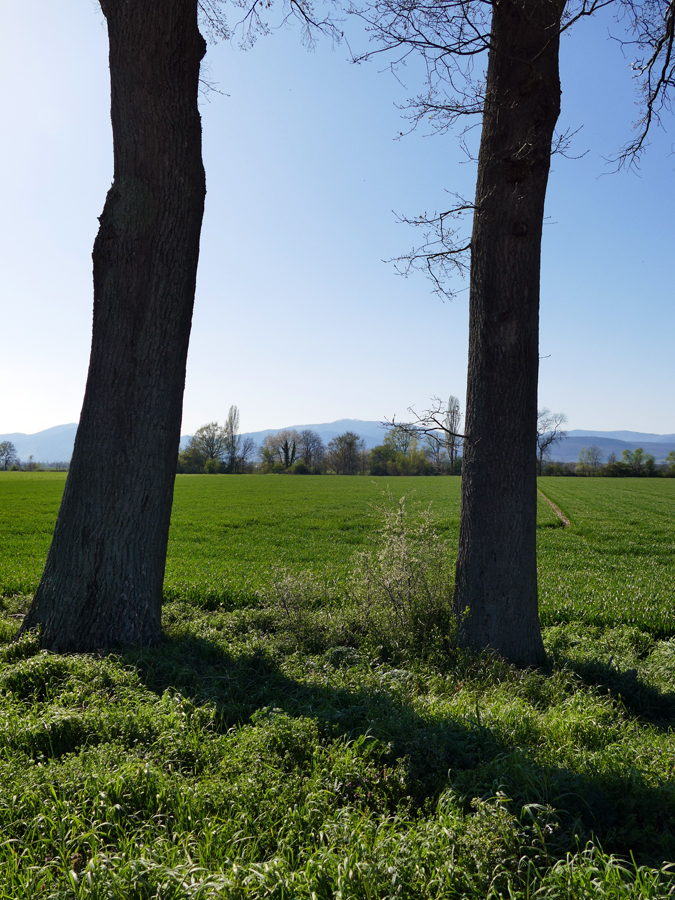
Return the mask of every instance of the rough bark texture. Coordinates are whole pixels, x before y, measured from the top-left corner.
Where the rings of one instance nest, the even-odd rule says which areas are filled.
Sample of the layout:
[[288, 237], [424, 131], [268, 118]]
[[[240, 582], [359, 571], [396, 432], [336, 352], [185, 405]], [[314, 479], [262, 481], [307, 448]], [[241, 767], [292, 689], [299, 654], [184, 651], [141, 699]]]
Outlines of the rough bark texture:
[[21, 630], [41, 626], [43, 648], [61, 652], [150, 645], [161, 638], [161, 599], [182, 409], [186, 361], [191, 322], [205, 191], [198, 98], [199, 65], [206, 48], [197, 26], [197, 0], [101, 0], [110, 40], [111, 105], [114, 146], [114, 181], [106, 199], [93, 252], [94, 304], [92, 347], [85, 397], [70, 469], [46, 566], [37, 592]]
[[455, 607], [459, 619], [461, 644], [472, 650], [492, 649], [507, 659], [521, 665], [540, 665], [546, 661], [538, 618], [536, 554], [536, 446], [540, 256], [544, 206], [554, 129], [561, 108], [558, 63], [560, 21], [564, 5], [563, 0], [498, 0], [494, 4], [472, 242], [469, 357], [459, 552], [457, 561]]

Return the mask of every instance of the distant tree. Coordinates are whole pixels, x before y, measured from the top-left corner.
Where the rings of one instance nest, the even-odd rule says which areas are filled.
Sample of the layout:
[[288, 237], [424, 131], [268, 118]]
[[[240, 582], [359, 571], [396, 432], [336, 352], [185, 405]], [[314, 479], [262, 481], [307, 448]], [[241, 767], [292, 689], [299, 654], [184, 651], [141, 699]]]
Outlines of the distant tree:
[[537, 411], [537, 434], [538, 464], [537, 468], [538, 474], [542, 475], [543, 463], [544, 457], [548, 455], [554, 445], [562, 440], [567, 436], [567, 432], [562, 429], [562, 425], [567, 422], [567, 418], [565, 414], [559, 413], [552, 413], [546, 408]]
[[268, 473], [274, 471], [283, 471], [283, 465], [278, 461], [275, 450], [268, 444], [267, 437], [262, 445], [258, 449], [258, 453], [260, 461], [260, 470], [264, 473]]
[[24, 467], [26, 471], [42, 471], [40, 464], [34, 460], [34, 456], [30, 455], [27, 462]]
[[554, 476], [558, 477], [563, 476], [568, 476], [576, 473], [576, 468], [573, 464], [556, 462], [548, 462], [543, 469], [543, 474], [546, 476]]
[[297, 451], [299, 442], [299, 436], [296, 430], [285, 430], [278, 436], [279, 440], [278, 446], [280, 451], [283, 455], [283, 461], [286, 468], [290, 467], [294, 462], [297, 455]]
[[396, 456], [396, 451], [392, 445], [383, 444], [375, 447], [370, 451], [368, 461], [370, 474], [376, 476], [384, 476], [390, 474], [399, 474], [392, 472], [392, 464], [395, 464]]
[[298, 449], [301, 442], [301, 435], [295, 429], [284, 429], [274, 434], [268, 435], [260, 449], [259, 454], [262, 462], [263, 468], [268, 470], [275, 465], [279, 466], [282, 470], [290, 468], [294, 463], [298, 455]]
[[177, 473], [182, 474], [197, 474], [204, 473], [207, 460], [203, 453], [190, 441], [184, 450], [179, 453], [177, 463]]
[[219, 426], [218, 422], [212, 422], [198, 428], [191, 440], [190, 444], [198, 449], [204, 456], [206, 460], [223, 461], [227, 447], [227, 434], [224, 426]]
[[459, 399], [452, 394], [449, 398], [444, 422], [445, 422], [444, 438], [445, 448], [449, 458], [451, 467], [453, 468], [460, 454], [461, 444], [461, 438], [459, 434], [461, 427], [461, 421], [462, 417], [461, 413]]
[[255, 441], [250, 437], [243, 438], [239, 433], [239, 411], [237, 405], [232, 405], [229, 410], [227, 418], [223, 428], [225, 443], [223, 460], [226, 473], [235, 473], [245, 471], [248, 459], [254, 451], [256, 446]]
[[222, 426], [216, 421], [201, 426], [190, 439], [186, 448], [178, 456], [178, 471], [185, 473], [233, 473], [243, 471], [249, 458], [255, 449], [255, 443], [251, 437], [243, 439], [239, 434], [239, 413], [237, 405], [230, 406], [226, 421]]
[[[363, 453], [364, 458], [367, 457], [369, 472], [374, 475], [415, 475], [432, 474], [439, 469], [441, 459], [448, 460], [441, 439], [426, 437], [426, 447], [420, 448], [418, 441], [418, 432], [403, 423], [390, 427], [381, 445], [375, 447], [368, 453]], [[434, 465], [434, 460], [438, 461], [438, 466]]]
[[442, 472], [450, 469], [450, 459], [445, 446], [437, 440], [427, 435], [425, 438], [423, 449], [427, 459], [436, 471]]
[[314, 474], [310, 468], [306, 464], [302, 458], [300, 458], [288, 469], [286, 470], [286, 474], [305, 475]]
[[600, 447], [596, 445], [592, 445], [588, 450], [588, 458], [591, 468], [595, 471], [600, 467], [604, 455]]
[[418, 441], [418, 437], [416, 431], [405, 425], [392, 425], [388, 430], [383, 440], [383, 445], [392, 449], [396, 453], [401, 453], [405, 456], [408, 456], [417, 449]]
[[429, 408], [418, 415], [413, 406], [407, 409], [412, 418], [410, 422], [396, 422], [395, 416], [390, 420], [385, 419], [381, 424], [391, 432], [394, 431], [399, 435], [407, 434], [419, 440], [422, 436], [444, 445], [453, 464], [457, 458], [463, 437], [460, 432], [461, 418], [462, 418], [458, 399], [451, 395], [447, 405], [437, 397], [433, 397]]
[[239, 411], [237, 405], [232, 405], [229, 409], [228, 414], [223, 429], [225, 439], [224, 456], [224, 461], [228, 472], [235, 472], [237, 469], [242, 440], [239, 434]]
[[667, 475], [671, 477], [675, 477], [675, 450], [668, 453], [665, 459], [665, 463], [667, 467]]
[[328, 445], [327, 460], [329, 466], [337, 475], [352, 475], [357, 474], [363, 469], [365, 445], [365, 441], [358, 435], [351, 431], [347, 431], [331, 440]]
[[0, 442], [0, 463], [2, 464], [3, 470], [6, 470], [14, 464], [18, 463], [18, 458], [15, 446], [11, 441]]
[[608, 457], [607, 461], [602, 471], [602, 474], [607, 477], [625, 477], [633, 474], [631, 468], [623, 461], [618, 460], [616, 455], [613, 451]]
[[257, 446], [255, 440], [249, 436], [242, 439], [237, 459], [235, 471], [240, 472], [247, 470], [250, 471], [252, 466], [251, 458], [255, 452]]
[[588, 475], [592, 475], [596, 474], [601, 463], [603, 455], [601, 449], [597, 445], [593, 445], [587, 448], [583, 447], [580, 452], [576, 470], [581, 474]]
[[213, 472], [218, 471], [218, 465], [223, 461], [226, 448], [226, 436], [224, 428], [214, 421], [200, 427], [190, 439], [186, 448], [178, 456], [178, 471], [181, 472], [194, 474], [206, 471]]
[[645, 453], [643, 448], [639, 447], [632, 451], [626, 448], [622, 453], [622, 461], [631, 471], [634, 476], [639, 476], [653, 474], [655, 470], [655, 459], [651, 454]]
[[310, 429], [305, 429], [299, 433], [298, 450], [298, 455], [308, 468], [316, 471], [320, 470], [324, 462], [326, 449], [324, 445], [321, 437], [317, 432]]

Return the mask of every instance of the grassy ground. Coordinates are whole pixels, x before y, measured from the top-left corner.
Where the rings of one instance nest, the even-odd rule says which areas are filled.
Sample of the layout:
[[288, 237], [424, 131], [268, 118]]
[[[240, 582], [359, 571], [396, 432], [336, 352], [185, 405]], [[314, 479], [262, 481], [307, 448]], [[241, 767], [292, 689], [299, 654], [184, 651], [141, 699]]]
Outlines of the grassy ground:
[[[661, 605], [672, 602], [673, 482], [543, 479], [540, 486], [573, 522], [563, 530], [546, 504], [540, 504], [539, 537], [545, 640], [552, 664], [549, 673], [519, 672], [492, 659], [469, 660], [431, 636], [429, 653], [394, 637], [370, 614], [381, 596], [373, 588], [364, 607], [364, 583], [401, 564], [368, 503], [381, 501], [371, 479], [192, 476], [178, 480], [167, 580], [166, 644], [151, 652], [63, 658], [40, 652], [34, 637], [8, 643], [44, 560], [63, 482], [61, 475], [10, 474], [0, 477], [0, 584], [4, 597], [0, 631], [0, 897], [187, 898], [531, 898], [662, 897], [673, 894], [674, 877], [663, 863], [675, 859], [675, 640]], [[422, 502], [431, 497], [439, 539], [450, 542], [437, 569], [428, 564], [424, 581], [448, 588], [457, 529], [458, 481], [438, 479], [389, 479], [397, 494], [414, 489]], [[424, 557], [411, 527], [406, 565]], [[353, 553], [371, 550], [367, 565], [355, 581]], [[287, 575], [271, 575], [281, 563]], [[307, 567], [315, 577], [297, 577]]]

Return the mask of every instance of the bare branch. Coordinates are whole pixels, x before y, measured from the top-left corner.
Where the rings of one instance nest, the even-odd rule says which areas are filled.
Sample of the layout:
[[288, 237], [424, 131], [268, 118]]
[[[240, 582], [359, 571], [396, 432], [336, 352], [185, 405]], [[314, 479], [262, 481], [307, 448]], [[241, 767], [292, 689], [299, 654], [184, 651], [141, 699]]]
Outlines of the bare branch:
[[221, 0], [198, 0], [199, 19], [200, 27], [206, 33], [210, 40], [215, 43], [219, 40], [224, 40], [229, 39], [230, 33], [225, 16], [221, 8]]
[[406, 254], [389, 260], [394, 264], [398, 274], [407, 277], [412, 271], [419, 270], [423, 271], [434, 285], [434, 292], [445, 298], [452, 298], [457, 292], [446, 287], [450, 274], [458, 274], [463, 277], [469, 270], [471, 244], [469, 235], [470, 229], [463, 225], [449, 228], [449, 221], [461, 222], [463, 214], [475, 211], [475, 205], [455, 194], [457, 205], [443, 212], [429, 216], [425, 213], [412, 218], [397, 215], [397, 222], [425, 229], [423, 243]]
[[537, 431], [538, 465], [539, 475], [541, 473], [544, 457], [548, 455], [553, 445], [561, 441], [567, 437], [567, 433], [562, 427], [567, 421], [567, 416], [562, 413], [552, 413], [545, 408], [537, 411]]
[[253, 46], [259, 36], [264, 36], [287, 25], [293, 20], [300, 23], [302, 31], [302, 43], [310, 49], [314, 47], [319, 35], [329, 36], [334, 43], [340, 43], [344, 37], [339, 20], [332, 18], [330, 14], [323, 18], [315, 17], [313, 0], [281, 0], [281, 18], [275, 25], [271, 25], [268, 18], [269, 12], [274, 6], [273, 0], [234, 0], [235, 4], [244, 10], [244, 15], [234, 28], [234, 32], [239, 34], [239, 42], [242, 49], [247, 49]]
[[425, 436], [431, 437], [439, 442], [444, 442], [447, 437], [464, 440], [464, 435], [453, 429], [448, 423], [451, 403], [445, 406], [441, 398], [436, 397], [432, 399], [432, 406], [420, 415], [415, 410], [413, 406], [407, 409], [413, 418], [413, 422], [397, 422], [394, 415], [390, 421], [386, 419], [381, 423], [384, 428], [395, 428], [416, 437]]
[[638, 80], [642, 106], [642, 114], [634, 126], [635, 136], [613, 160], [619, 167], [638, 167], [641, 155], [647, 145], [649, 132], [654, 125], [661, 125], [661, 112], [672, 111], [672, 92], [675, 87], [675, 0], [622, 0], [635, 36], [634, 40], [621, 42], [624, 47], [634, 47], [638, 53], [632, 66], [634, 77]]
[[[425, 88], [399, 107], [410, 125], [408, 133], [420, 127], [434, 134], [444, 133], [458, 125], [462, 126], [459, 143], [472, 159], [465, 138], [467, 131], [480, 121], [484, 109], [485, 63], [481, 57], [490, 50], [493, 3], [489, 0], [351, 0], [347, 12], [365, 23], [371, 46], [352, 57], [358, 64], [374, 58], [389, 57], [389, 69], [397, 78], [411, 56], [421, 60], [425, 69]], [[447, 218], [458, 219], [462, 214], [474, 210], [473, 204], [461, 200], [456, 207], [443, 213], [426, 214], [413, 218], [398, 216], [398, 221], [426, 229], [422, 243], [408, 252], [389, 260], [405, 278], [414, 270], [421, 270], [432, 283], [434, 292], [445, 298], [452, 298], [458, 291], [447, 287], [454, 275], [467, 275], [471, 250], [470, 227], [447, 227]], [[518, 60], [535, 74], [535, 62], [559, 36], [561, 32], [583, 17], [589, 16], [615, 0], [570, 0], [563, 24], [546, 32], [542, 46], [532, 58]], [[567, 132], [557, 137], [552, 151], [566, 156], [573, 133]]]

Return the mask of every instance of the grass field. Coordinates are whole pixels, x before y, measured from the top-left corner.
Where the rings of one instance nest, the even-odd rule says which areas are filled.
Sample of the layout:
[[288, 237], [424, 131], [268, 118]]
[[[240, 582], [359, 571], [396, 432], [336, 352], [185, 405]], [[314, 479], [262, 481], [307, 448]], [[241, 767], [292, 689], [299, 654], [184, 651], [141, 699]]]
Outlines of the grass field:
[[[437, 578], [450, 580], [458, 529], [459, 479], [449, 478], [373, 479], [367, 478], [184, 476], [177, 480], [165, 589], [166, 644], [154, 651], [64, 658], [40, 652], [35, 637], [8, 643], [44, 564], [64, 479], [59, 473], [0, 473], [0, 796], [0, 898], [285, 898], [531, 898], [662, 897], [674, 895], [675, 873], [663, 864], [675, 859], [675, 609], [675, 480], [541, 479], [540, 487], [572, 521], [567, 530], [541, 500], [538, 533], [542, 621], [552, 669], [546, 673], [520, 672], [492, 659], [472, 660], [436, 641], [432, 654], [355, 626], [362, 611], [351, 580], [357, 553], [383, 559], [381, 504], [386, 487], [431, 507], [437, 533], [447, 544]], [[279, 566], [290, 579], [279, 588]]]
[[[432, 501], [440, 532], [456, 540], [459, 518], [459, 478], [407, 478], [391, 479], [359, 477], [199, 476], [177, 475], [165, 581], [166, 598], [190, 598], [201, 604], [222, 602], [237, 605], [255, 601], [255, 593], [267, 580], [270, 572], [279, 565], [344, 573], [354, 550], [363, 547], [379, 523], [375, 508], [384, 501], [383, 493], [392, 482], [398, 496], [405, 493], [424, 505]], [[64, 473], [11, 473], [0, 473], [0, 545], [5, 549], [0, 560], [0, 594], [31, 593], [36, 588], [47, 553], [65, 479]]]
[[675, 479], [542, 478], [539, 487], [571, 520], [571, 528], [560, 532], [539, 531], [539, 547], [542, 620], [550, 623], [578, 619], [592, 624], [608, 625], [620, 622], [648, 629], [655, 634], [670, 635], [675, 634]]

